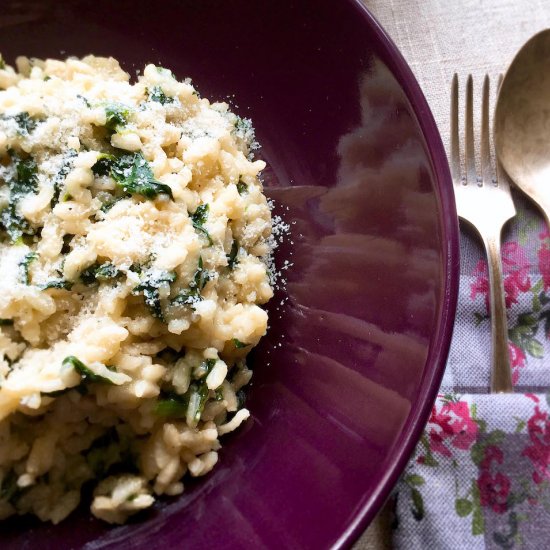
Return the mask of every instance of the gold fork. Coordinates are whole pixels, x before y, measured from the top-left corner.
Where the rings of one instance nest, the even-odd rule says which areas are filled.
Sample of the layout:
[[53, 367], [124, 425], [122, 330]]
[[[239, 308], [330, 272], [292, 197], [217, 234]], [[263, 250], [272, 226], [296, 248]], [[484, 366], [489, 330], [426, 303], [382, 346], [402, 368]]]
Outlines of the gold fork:
[[481, 238], [487, 255], [489, 272], [490, 302], [490, 313], [492, 337], [491, 392], [513, 392], [508, 345], [507, 324], [500, 250], [501, 231], [505, 223], [516, 215], [516, 211], [512, 199], [508, 182], [500, 176], [497, 162], [493, 173], [491, 158], [489, 119], [489, 77], [485, 76], [482, 95], [482, 108], [480, 141], [481, 172], [479, 178], [476, 172], [475, 160], [473, 110], [473, 80], [470, 74], [466, 84], [464, 154], [465, 173], [461, 175], [459, 135], [459, 94], [458, 77], [456, 73], [452, 80], [451, 101], [451, 170], [453, 180], [458, 213], [459, 217], [473, 226]]

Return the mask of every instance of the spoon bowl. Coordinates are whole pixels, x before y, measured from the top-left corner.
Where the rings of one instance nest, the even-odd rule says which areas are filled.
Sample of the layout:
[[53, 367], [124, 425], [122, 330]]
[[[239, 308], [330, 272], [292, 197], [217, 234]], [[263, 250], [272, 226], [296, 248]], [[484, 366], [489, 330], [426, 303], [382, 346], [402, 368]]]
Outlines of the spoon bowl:
[[522, 47], [513, 60], [506, 73], [499, 90], [496, 106], [494, 122], [494, 139], [497, 156], [501, 164], [514, 183], [537, 204], [544, 214], [547, 223], [550, 223], [550, 28], [534, 36]]

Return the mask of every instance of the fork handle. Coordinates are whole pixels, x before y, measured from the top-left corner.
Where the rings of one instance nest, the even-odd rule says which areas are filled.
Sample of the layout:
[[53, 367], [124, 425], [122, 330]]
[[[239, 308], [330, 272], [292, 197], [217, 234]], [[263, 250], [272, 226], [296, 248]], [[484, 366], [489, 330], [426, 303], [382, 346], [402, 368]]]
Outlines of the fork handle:
[[502, 269], [500, 258], [500, 230], [497, 235], [488, 236], [483, 238], [488, 260], [490, 299], [490, 311], [492, 342], [491, 387], [491, 393], [510, 393], [513, 389], [508, 344], [507, 316], [506, 311]]

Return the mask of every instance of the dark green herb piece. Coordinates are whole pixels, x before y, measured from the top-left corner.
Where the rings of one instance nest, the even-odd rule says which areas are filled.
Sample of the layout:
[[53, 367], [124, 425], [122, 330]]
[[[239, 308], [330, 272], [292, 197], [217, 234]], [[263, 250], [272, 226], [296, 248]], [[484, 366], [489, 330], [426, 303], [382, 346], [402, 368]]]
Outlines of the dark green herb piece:
[[152, 101], [157, 102], [163, 105], [168, 103], [172, 103], [176, 100], [174, 98], [166, 95], [160, 86], [153, 86], [152, 88], [148, 88], [146, 91], [149, 100]]
[[113, 264], [106, 262], [98, 267], [96, 274], [96, 279], [103, 281], [109, 280], [118, 277], [122, 272]]
[[120, 103], [111, 103], [105, 106], [106, 122], [105, 127], [112, 133], [121, 131], [127, 123], [130, 113], [130, 108]]
[[14, 175], [6, 181], [10, 191], [9, 203], [0, 213], [0, 224], [7, 232], [12, 242], [16, 242], [20, 240], [23, 235], [35, 235], [35, 230], [24, 217], [19, 214], [18, 209], [18, 202], [25, 196], [30, 193], [36, 193], [38, 189], [37, 167], [35, 161], [30, 157], [26, 159], [22, 159], [14, 152], [10, 150], [10, 154], [14, 168]]
[[237, 259], [239, 249], [239, 245], [237, 241], [233, 240], [232, 246], [230, 252], [227, 256], [228, 265], [229, 269], [233, 270], [234, 268], [239, 262], [238, 257]]
[[244, 348], [250, 345], [252, 344], [250, 344], [244, 343], [237, 339], [238, 338], [233, 338], [233, 341], [235, 348], [240, 349]]
[[19, 264], [21, 274], [20, 278], [23, 283], [30, 286], [30, 277], [29, 272], [30, 264], [40, 256], [35, 252], [31, 252], [26, 254]]
[[23, 135], [27, 135], [31, 133], [35, 129], [37, 125], [37, 121], [30, 117], [29, 112], [22, 112], [13, 116], [13, 118], [17, 124], [19, 133]]
[[0, 55], [0, 70], [3, 69], [5, 69], [6, 65], [4, 60], [1, 54]]
[[221, 387], [218, 387], [215, 391], [215, 398], [214, 396], [215, 401], [223, 401], [224, 397], [223, 396], [223, 391]]
[[58, 279], [53, 279], [45, 283], [38, 286], [40, 290], [55, 289], [62, 289], [71, 290], [73, 283], [64, 279], [60, 278]]
[[104, 213], [108, 212], [117, 202], [124, 199], [124, 197], [114, 197], [109, 200], [105, 201], [100, 208], [100, 211]]
[[29, 135], [36, 127], [38, 123], [38, 121], [30, 116], [28, 112], [21, 112], [14, 115], [0, 115], [0, 119], [7, 120], [12, 120], [16, 123], [17, 127], [17, 131], [19, 135], [25, 136]]
[[172, 283], [175, 279], [177, 275], [173, 272], [170, 272], [158, 270], [151, 270], [146, 273], [141, 282], [133, 291], [133, 295], [143, 294], [145, 303], [150, 310], [152, 315], [160, 320], [164, 320], [161, 303], [160, 294], [160, 287], [164, 285]]
[[198, 266], [193, 278], [189, 285], [188, 289], [180, 291], [176, 297], [172, 301], [173, 304], [178, 305], [192, 305], [202, 300], [201, 291], [210, 279], [210, 273], [203, 268], [203, 264], [202, 257], [199, 257]]
[[11, 243], [19, 242], [23, 235], [34, 235], [34, 230], [27, 220], [16, 211], [16, 203], [11, 203], [0, 212], [0, 224], [6, 231], [10, 237]]
[[54, 178], [53, 183], [54, 193], [51, 202], [51, 208], [53, 208], [59, 201], [62, 187], [67, 176], [72, 169], [73, 165], [74, 157], [78, 154], [74, 149], [70, 149], [67, 154], [63, 161], [59, 171]]
[[72, 366], [77, 373], [81, 375], [83, 381], [90, 382], [106, 383], [112, 385], [113, 383], [110, 379], [96, 374], [77, 358], [74, 356], [68, 356], [62, 362], [63, 366], [67, 365]]
[[13, 319], [0, 319], [0, 326], [12, 326], [14, 323]]
[[100, 154], [97, 159], [96, 163], [92, 167], [92, 172], [97, 176], [105, 176], [110, 175], [111, 169], [113, 165], [116, 161], [116, 157], [114, 155], [106, 154]]
[[216, 359], [207, 359], [200, 364], [194, 371], [195, 377], [202, 379], [206, 378], [216, 364]]
[[245, 118], [237, 116], [235, 123], [235, 131], [240, 138], [245, 139], [247, 135], [252, 131], [252, 124], [250, 119]]
[[91, 108], [91, 105], [89, 101], [83, 96], [79, 94], [78, 93], [76, 97], [83, 101], [87, 108]]
[[118, 185], [123, 191], [132, 195], [137, 194], [141, 195], [149, 199], [153, 199], [160, 194], [166, 194], [173, 200], [171, 188], [167, 185], [160, 182], [155, 179], [150, 166], [141, 153], [138, 152], [133, 154], [124, 155], [118, 158], [111, 166], [110, 174]]
[[189, 398], [189, 406], [194, 408], [192, 418], [195, 424], [199, 421], [209, 396], [209, 390], [205, 382], [198, 384], [192, 383], [188, 391], [190, 393]]
[[94, 284], [96, 281], [96, 276], [95, 278], [96, 271], [99, 266], [100, 265], [96, 263], [86, 268], [80, 273], [79, 277], [82, 283], [88, 286]]
[[83, 270], [80, 274], [80, 278], [83, 283], [87, 285], [94, 284], [96, 281], [103, 282], [118, 278], [122, 273], [116, 266], [109, 262], [107, 262], [102, 264], [96, 263]]
[[171, 417], [183, 417], [187, 415], [190, 407], [193, 407], [192, 414], [192, 419], [195, 424], [199, 421], [209, 396], [209, 390], [204, 380], [199, 383], [192, 383], [186, 393], [182, 395], [171, 393], [163, 393], [162, 398], [157, 401], [155, 408], [155, 413], [160, 416]]
[[239, 180], [238, 184], [237, 182], [237, 188], [239, 195], [242, 195], [247, 193], [248, 191], [248, 185], [244, 182], [242, 180]]
[[203, 225], [206, 221], [208, 217], [209, 205], [207, 204], [202, 204], [197, 207], [192, 217], [192, 221], [193, 225]]
[[33, 158], [29, 157], [25, 159], [21, 159], [16, 153], [11, 152], [11, 156], [15, 167], [16, 177], [7, 182], [10, 189], [10, 202], [14, 199], [18, 200], [29, 193], [36, 193], [38, 189], [37, 165]]
[[198, 206], [194, 213], [191, 215], [192, 224], [196, 231], [204, 235], [208, 240], [210, 245], [212, 245], [213, 241], [210, 236], [204, 225], [208, 217], [209, 205], [207, 204], [203, 204]]
[[185, 416], [189, 402], [189, 392], [182, 395], [167, 392], [162, 394], [162, 397], [157, 402], [154, 409], [155, 414], [164, 417], [180, 417]]

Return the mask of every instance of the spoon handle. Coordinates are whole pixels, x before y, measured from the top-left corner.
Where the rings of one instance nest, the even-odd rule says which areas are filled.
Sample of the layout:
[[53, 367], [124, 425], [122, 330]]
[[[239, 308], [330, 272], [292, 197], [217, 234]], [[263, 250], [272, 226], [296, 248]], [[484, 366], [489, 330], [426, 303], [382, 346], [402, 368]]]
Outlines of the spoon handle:
[[490, 297], [490, 311], [492, 342], [491, 387], [491, 393], [507, 393], [513, 391], [508, 344], [508, 338], [507, 321], [501, 261], [500, 260], [500, 230], [497, 235], [489, 235], [483, 239], [488, 259], [488, 266]]

